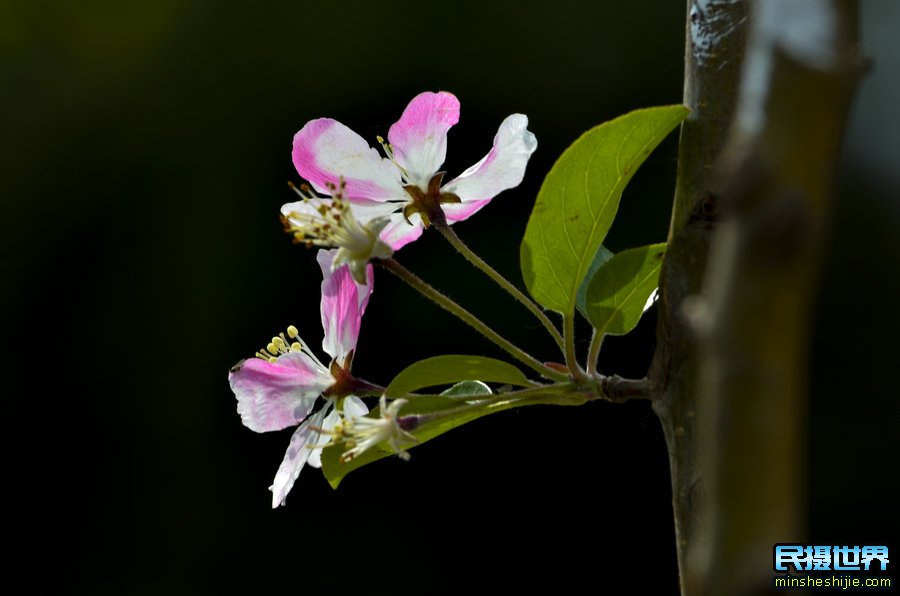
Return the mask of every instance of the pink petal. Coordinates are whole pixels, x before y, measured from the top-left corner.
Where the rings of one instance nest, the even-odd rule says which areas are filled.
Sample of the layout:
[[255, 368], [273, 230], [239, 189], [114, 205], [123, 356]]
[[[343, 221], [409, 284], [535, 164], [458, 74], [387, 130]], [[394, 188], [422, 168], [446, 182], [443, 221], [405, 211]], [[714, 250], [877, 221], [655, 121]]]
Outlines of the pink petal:
[[280, 465], [270, 490], [273, 494], [272, 507], [276, 508], [284, 503], [285, 499], [321, 437], [320, 429], [326, 414], [327, 407], [320, 410], [300, 425], [292, 436], [285, 457]]
[[361, 323], [361, 319], [367, 305], [374, 281], [374, 271], [371, 264], [367, 265], [367, 285], [360, 285], [354, 281], [347, 266], [342, 266], [332, 272], [332, 262], [337, 250], [319, 250], [317, 258], [323, 274], [320, 309], [324, 333], [323, 344], [324, 351], [337, 361], [343, 363], [350, 351], [355, 349]]
[[416, 96], [405, 109], [400, 119], [389, 130], [388, 139], [393, 147], [394, 158], [407, 172], [413, 183], [426, 189], [428, 181], [445, 161], [448, 130], [459, 121], [460, 103], [453, 94], [446, 92], [425, 92]]
[[391, 220], [380, 233], [380, 239], [387, 244], [395, 251], [416, 240], [422, 235], [424, 227], [420, 215], [417, 213], [412, 214], [408, 223], [401, 213], [392, 214]]
[[471, 200], [460, 203], [447, 203], [442, 205], [442, 209], [449, 223], [453, 223], [464, 220], [477, 212], [491, 201], [491, 199], [486, 199], [482, 200]]
[[229, 382], [238, 402], [237, 409], [245, 426], [256, 432], [274, 431], [296, 425], [309, 414], [318, 396], [335, 382], [333, 377], [306, 354], [298, 351], [279, 356], [274, 364], [256, 357], [246, 360], [229, 374]]
[[455, 193], [462, 200], [462, 204], [444, 204], [444, 211], [450, 221], [460, 221], [474, 214], [495, 196], [504, 190], [517, 186], [523, 179], [527, 162], [537, 146], [536, 138], [527, 128], [528, 118], [521, 114], [514, 114], [507, 117], [501, 125], [495, 137], [492, 149], [486, 156], [455, 179], [443, 186], [442, 191]]
[[380, 201], [392, 199], [405, 200], [407, 196], [401, 185], [400, 173], [395, 164], [384, 158], [361, 137], [346, 126], [332, 119], [322, 118], [308, 122], [295, 136], [293, 143], [293, 162], [300, 176], [308, 180], [317, 191], [324, 194], [332, 194], [327, 187], [328, 182], [337, 186], [342, 175], [346, 184], [345, 196]]

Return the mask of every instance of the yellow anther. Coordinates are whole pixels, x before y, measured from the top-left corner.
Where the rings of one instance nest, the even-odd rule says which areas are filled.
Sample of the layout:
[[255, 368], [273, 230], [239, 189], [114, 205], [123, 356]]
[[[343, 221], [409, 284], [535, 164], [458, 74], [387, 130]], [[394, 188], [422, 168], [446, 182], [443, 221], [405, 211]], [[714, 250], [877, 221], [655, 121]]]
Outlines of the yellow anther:
[[298, 329], [294, 326], [290, 324], [287, 329], [288, 336], [293, 339], [298, 337], [299, 333]]
[[272, 344], [274, 344], [278, 350], [282, 350], [285, 346], [285, 342], [279, 337], [273, 337], [272, 340]]
[[273, 356], [277, 356], [279, 352], [277, 347], [274, 343], [270, 343], [266, 346], [266, 350]]
[[293, 342], [290, 346], [291, 349], [295, 351], [301, 351], [302, 349], [302, 344], [299, 342]]

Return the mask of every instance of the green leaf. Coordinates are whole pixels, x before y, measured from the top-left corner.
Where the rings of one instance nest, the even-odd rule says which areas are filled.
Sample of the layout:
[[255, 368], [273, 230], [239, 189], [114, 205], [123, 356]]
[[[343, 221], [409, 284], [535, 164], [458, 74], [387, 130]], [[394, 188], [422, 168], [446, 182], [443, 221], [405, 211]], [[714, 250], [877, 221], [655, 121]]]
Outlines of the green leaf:
[[667, 244], [663, 243], [631, 249], [618, 253], [600, 267], [590, 281], [587, 291], [587, 307], [588, 317], [595, 329], [604, 334], [621, 335], [630, 332], [639, 322], [648, 299], [658, 285], [659, 275]]
[[[425, 422], [411, 432], [417, 439], [416, 443], [402, 446], [409, 450], [449, 431], [487, 415], [496, 413], [522, 405], [521, 401], [511, 400], [498, 401], [487, 405], [461, 408], [460, 400], [445, 396], [423, 396], [413, 398], [400, 410], [399, 415], [404, 416], [430, 413], [454, 408], [462, 411], [454, 416]], [[364, 466], [395, 454], [387, 444], [380, 444], [349, 461], [341, 463], [339, 458], [346, 447], [342, 443], [324, 448], [321, 457], [323, 473], [331, 486], [335, 489], [347, 474]], [[545, 398], [529, 399], [528, 406], [543, 403], [555, 403], [551, 395]], [[380, 415], [379, 409], [375, 408], [370, 416], [376, 417]]]
[[496, 382], [526, 387], [533, 385], [518, 368], [508, 363], [488, 357], [461, 355], [445, 355], [430, 358], [414, 363], [398, 374], [388, 386], [385, 392], [386, 396], [395, 398], [404, 396], [421, 388], [454, 383], [476, 379], [486, 382]]
[[544, 180], [529, 221], [520, 251], [522, 272], [529, 292], [544, 307], [566, 314], [574, 312], [577, 293], [614, 219], [622, 192], [636, 170], [653, 150], [689, 113], [685, 106], [665, 106], [634, 111], [588, 131], [563, 153]]
[[589, 318], [587, 312], [586, 301], [588, 285], [598, 269], [613, 256], [613, 253], [601, 245], [595, 255], [586, 275], [577, 292], [576, 297], [576, 306], [585, 318]]

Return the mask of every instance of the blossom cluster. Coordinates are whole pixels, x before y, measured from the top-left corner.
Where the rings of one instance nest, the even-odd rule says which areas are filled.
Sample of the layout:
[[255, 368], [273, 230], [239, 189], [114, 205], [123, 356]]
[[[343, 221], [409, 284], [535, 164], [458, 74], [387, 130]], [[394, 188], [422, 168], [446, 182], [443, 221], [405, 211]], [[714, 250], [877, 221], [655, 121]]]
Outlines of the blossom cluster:
[[448, 130], [459, 121], [459, 102], [452, 93], [424, 92], [414, 98], [388, 132], [387, 141], [379, 137], [384, 156], [348, 127], [330, 118], [308, 121], [294, 137], [292, 157], [297, 171], [308, 183], [294, 189], [300, 200], [283, 205], [281, 215], [286, 228], [296, 241], [318, 249], [317, 259], [322, 272], [320, 312], [324, 335], [322, 349], [331, 359], [326, 366], [291, 325], [252, 357], [231, 368], [229, 379], [243, 424], [257, 433], [296, 427], [271, 487], [273, 508], [282, 505], [304, 466], [321, 467], [321, 450], [331, 443], [345, 446], [340, 461], [347, 461], [382, 443], [402, 457], [409, 458], [403, 447], [416, 441], [402, 426], [399, 412], [407, 400], [380, 398], [379, 417], [370, 417], [360, 392], [372, 397], [377, 386], [353, 377], [351, 369], [362, 319], [375, 284], [372, 260], [391, 258], [394, 252], [417, 239], [432, 224], [449, 225], [470, 218], [499, 193], [520, 183], [536, 142], [525, 115], [512, 114], [503, 121], [486, 156], [446, 184], [440, 168], [445, 161]]

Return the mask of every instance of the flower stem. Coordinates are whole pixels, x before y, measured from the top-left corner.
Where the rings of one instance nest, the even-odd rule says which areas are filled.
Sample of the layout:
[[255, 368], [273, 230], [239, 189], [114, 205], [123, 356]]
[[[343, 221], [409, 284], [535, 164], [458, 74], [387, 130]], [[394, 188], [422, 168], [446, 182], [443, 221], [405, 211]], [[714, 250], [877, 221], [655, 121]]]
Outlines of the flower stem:
[[361, 379], [355, 378], [353, 380], [353, 393], [359, 397], [377, 397], [381, 395], [385, 392], [386, 388], [382, 386]]
[[528, 309], [541, 323], [551, 335], [561, 351], [564, 350], [564, 340], [558, 329], [540, 307], [513, 284], [494, 269], [469, 248], [447, 224], [435, 222], [434, 226], [460, 254], [494, 281]]
[[563, 382], [568, 380], [568, 376], [545, 365], [504, 338], [468, 311], [451, 299], [437, 290], [393, 259], [385, 259], [378, 262], [392, 273], [404, 281], [421, 294], [469, 325], [521, 362], [534, 370], [546, 378]]

